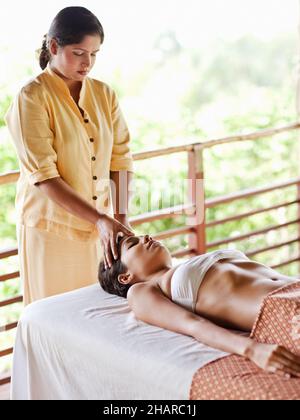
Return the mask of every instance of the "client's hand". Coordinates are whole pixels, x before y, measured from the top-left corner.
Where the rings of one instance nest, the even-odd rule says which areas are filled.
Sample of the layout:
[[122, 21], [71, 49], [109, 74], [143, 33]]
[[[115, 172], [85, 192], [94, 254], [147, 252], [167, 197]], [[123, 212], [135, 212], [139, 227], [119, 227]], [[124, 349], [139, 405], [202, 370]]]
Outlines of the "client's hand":
[[300, 357], [294, 354], [282, 346], [272, 344], [268, 344], [260, 343], [253, 341], [250, 347], [248, 352], [247, 357], [251, 360], [258, 366], [268, 372], [278, 373], [287, 377], [294, 376], [300, 377]]
[[102, 215], [99, 219], [96, 224], [99, 234], [101, 243], [104, 250], [104, 262], [105, 268], [112, 266], [113, 258], [118, 260], [117, 241], [118, 235], [121, 234], [124, 236], [133, 236], [134, 232], [116, 220], [111, 217], [107, 215]]

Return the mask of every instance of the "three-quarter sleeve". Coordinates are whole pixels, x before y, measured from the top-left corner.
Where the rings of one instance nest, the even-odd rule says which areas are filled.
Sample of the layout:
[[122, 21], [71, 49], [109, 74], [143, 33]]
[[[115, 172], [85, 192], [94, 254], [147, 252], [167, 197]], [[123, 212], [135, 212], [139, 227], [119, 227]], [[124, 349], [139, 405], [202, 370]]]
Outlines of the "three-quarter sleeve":
[[130, 137], [127, 125], [118, 102], [115, 92], [113, 90], [112, 95], [112, 107], [111, 112], [113, 127], [113, 144], [110, 168], [111, 171], [118, 171], [122, 170], [133, 171], [133, 161], [132, 156], [129, 145], [130, 141]]
[[48, 179], [60, 176], [56, 165], [57, 159], [57, 155], [53, 145], [54, 141], [54, 134], [50, 126], [49, 116], [47, 110], [37, 86], [33, 88], [25, 86], [17, 96], [5, 116], [7, 125], [11, 135], [22, 168], [28, 177], [29, 183], [33, 185]]

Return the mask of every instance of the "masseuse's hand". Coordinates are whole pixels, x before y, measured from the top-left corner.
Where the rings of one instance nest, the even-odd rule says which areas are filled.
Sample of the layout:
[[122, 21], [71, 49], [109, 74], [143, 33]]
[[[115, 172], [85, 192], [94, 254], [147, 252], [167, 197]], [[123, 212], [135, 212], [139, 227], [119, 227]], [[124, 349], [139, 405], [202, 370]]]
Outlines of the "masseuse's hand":
[[112, 266], [113, 259], [118, 259], [117, 240], [119, 236], [133, 236], [134, 232], [113, 218], [105, 214], [99, 218], [96, 224], [100, 237], [101, 244], [104, 250], [104, 262], [105, 268]]
[[282, 346], [272, 344], [268, 344], [253, 342], [251, 346], [251, 349], [248, 357], [257, 365], [266, 371], [275, 373], [289, 377], [293, 376], [300, 377], [300, 357], [294, 354]]
[[115, 213], [114, 217], [116, 221], [117, 220], [119, 222], [127, 228], [134, 234], [135, 234], [132, 227], [131, 226], [129, 222], [129, 220], [127, 216], [128, 215], [116, 215]]

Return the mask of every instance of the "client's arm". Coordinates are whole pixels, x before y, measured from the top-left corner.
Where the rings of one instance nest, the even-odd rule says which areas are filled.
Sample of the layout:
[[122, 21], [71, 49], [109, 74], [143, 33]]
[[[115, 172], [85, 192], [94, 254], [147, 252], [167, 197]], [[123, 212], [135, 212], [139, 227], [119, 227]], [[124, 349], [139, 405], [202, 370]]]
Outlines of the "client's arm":
[[260, 367], [270, 372], [274, 372], [277, 368], [281, 372], [293, 375], [300, 375], [300, 357], [296, 356], [281, 346], [258, 343], [251, 339], [234, 333], [211, 322], [189, 311], [174, 303], [153, 286], [138, 283], [130, 287], [127, 297], [129, 305], [135, 314], [137, 318], [147, 323], [182, 334], [194, 337], [197, 341], [226, 352], [233, 353], [249, 358]]

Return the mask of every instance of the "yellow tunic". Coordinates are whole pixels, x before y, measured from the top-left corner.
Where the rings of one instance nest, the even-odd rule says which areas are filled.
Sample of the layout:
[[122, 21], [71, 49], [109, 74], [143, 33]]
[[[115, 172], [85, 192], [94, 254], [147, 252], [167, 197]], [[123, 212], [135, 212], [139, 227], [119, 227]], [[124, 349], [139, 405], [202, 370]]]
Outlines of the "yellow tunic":
[[[6, 121], [14, 143], [19, 160], [20, 176], [17, 186], [16, 204], [21, 272], [23, 283], [46, 282], [54, 282], [58, 285], [50, 294], [60, 293], [65, 290], [62, 283], [68, 283], [71, 290], [73, 282], [65, 280], [68, 276], [72, 277], [74, 273], [69, 260], [69, 273], [64, 269], [61, 279], [52, 279], [51, 264], [45, 265], [44, 273], [39, 269], [39, 278], [35, 278], [35, 269], [31, 267], [30, 278], [26, 278], [24, 267], [32, 262], [33, 252], [35, 258], [40, 260], [41, 268], [44, 260], [50, 257], [51, 252], [48, 248], [46, 254], [43, 247], [32, 249], [30, 243], [32, 233], [41, 235], [45, 234], [45, 240], [53, 233], [57, 238], [56, 257], [60, 246], [64, 247], [75, 241], [88, 251], [90, 240], [95, 244], [98, 239], [97, 230], [93, 224], [69, 213], [51, 200], [35, 186], [35, 183], [60, 176], [85, 200], [102, 212], [111, 212], [109, 189], [109, 171], [133, 170], [133, 162], [129, 147], [129, 133], [114, 91], [105, 83], [88, 77], [83, 81], [78, 104], [83, 111], [82, 115], [66, 84], [48, 65], [46, 69], [22, 88], [6, 114]], [[30, 298], [27, 302], [45, 296], [39, 294]], [[61, 249], [61, 259], [66, 258], [65, 249]], [[94, 278], [90, 280], [82, 279], [83, 286], [89, 281], [94, 282]], [[90, 262], [90, 256], [85, 259]], [[26, 283], [23, 291], [26, 293]], [[59, 264], [57, 258], [54, 263]], [[81, 287], [77, 282], [76, 287]]]

